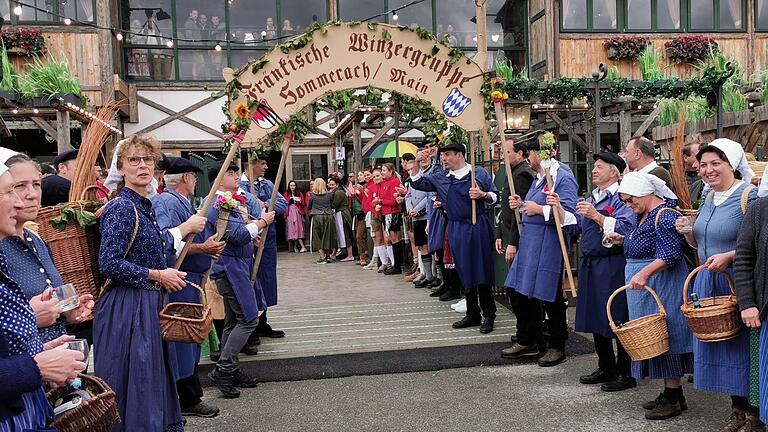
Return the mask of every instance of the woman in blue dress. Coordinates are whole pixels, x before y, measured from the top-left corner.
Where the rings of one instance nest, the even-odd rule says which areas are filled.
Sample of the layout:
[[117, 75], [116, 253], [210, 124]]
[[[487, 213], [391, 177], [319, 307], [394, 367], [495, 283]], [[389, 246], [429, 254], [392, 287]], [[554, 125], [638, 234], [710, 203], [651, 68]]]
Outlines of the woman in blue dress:
[[611, 239], [622, 239], [627, 263], [625, 270], [625, 280], [631, 289], [626, 294], [630, 320], [657, 313], [658, 307], [655, 301], [643, 288], [648, 285], [658, 294], [667, 312], [667, 324], [669, 336], [669, 349], [667, 353], [647, 360], [632, 362], [632, 376], [637, 380], [647, 378], [664, 380], [664, 390], [656, 400], [642, 404], [647, 411], [645, 417], [650, 420], [663, 420], [679, 415], [687, 408], [681, 385], [681, 376], [693, 372], [692, 337], [680, 309], [682, 303], [681, 288], [688, 274], [688, 269], [683, 258], [684, 237], [675, 230], [675, 222], [679, 214], [674, 211], [664, 211], [664, 209], [676, 205], [676, 197], [660, 178], [650, 174], [633, 172], [626, 175], [619, 186], [618, 192], [621, 198], [638, 216], [638, 224], [626, 237], [613, 233]]
[[[0, 393], [0, 432], [54, 430], [46, 427], [53, 417], [53, 411], [41, 382], [48, 381], [56, 385], [63, 385], [75, 377], [85, 366], [81, 352], [64, 349], [52, 349], [73, 339], [64, 336], [44, 345], [38, 333], [35, 315], [28, 302], [21, 287], [8, 276], [9, 265], [5, 253], [0, 252], [0, 361], [0, 375], [3, 389]], [[14, 179], [4, 163], [13, 152], [0, 147], [0, 234], [0, 240], [15, 235], [16, 213], [24, 209], [24, 204], [14, 191]]]
[[[163, 342], [159, 325], [159, 313], [163, 306], [164, 291], [175, 292], [185, 288], [185, 273], [166, 267], [165, 242], [154, 216], [151, 202], [147, 197], [156, 161], [159, 157], [159, 143], [151, 137], [133, 136], [121, 145], [115, 156], [117, 169], [124, 180], [125, 186], [107, 206], [101, 217], [101, 244], [99, 254], [99, 271], [112, 281], [99, 300], [94, 318], [94, 344], [95, 374], [105, 380], [115, 392], [122, 422], [114, 427], [114, 432], [131, 431], [183, 431], [183, 424], [169, 356], [173, 354], [167, 343]], [[134, 226], [137, 220], [139, 229], [133, 240]]]
[[[731, 290], [723, 274], [733, 275], [732, 265], [735, 258], [736, 241], [747, 202], [757, 199], [757, 192], [749, 183], [754, 174], [747, 164], [742, 145], [728, 139], [716, 139], [706, 146], [702, 147], [697, 156], [700, 165], [699, 172], [713, 191], [705, 196], [692, 231], [686, 234], [686, 240], [692, 245], [698, 247], [699, 261], [707, 266], [695, 276], [695, 281], [688, 293], [694, 292], [701, 298], [730, 295]], [[743, 328], [736, 338], [720, 342], [702, 342], [694, 339], [694, 388], [731, 395], [732, 411], [727, 423], [721, 430], [737, 432], [747, 423], [754, 424], [761, 430], [764, 426], [759, 419], [759, 409], [749, 404], [750, 337], [748, 328]], [[677, 220], [678, 232], [690, 231], [690, 222], [686, 217]]]

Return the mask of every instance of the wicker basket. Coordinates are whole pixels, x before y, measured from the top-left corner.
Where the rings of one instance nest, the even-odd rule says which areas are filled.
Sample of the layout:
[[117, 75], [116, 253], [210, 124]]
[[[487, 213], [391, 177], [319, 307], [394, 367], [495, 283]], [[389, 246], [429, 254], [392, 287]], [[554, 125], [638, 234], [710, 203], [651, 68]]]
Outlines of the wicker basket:
[[[50, 425], [61, 432], [78, 432], [82, 431], [97, 432], [109, 432], [115, 424], [120, 422], [117, 406], [115, 393], [104, 381], [97, 377], [81, 374], [79, 376], [82, 382], [82, 388], [95, 396], [84, 402], [79, 406], [60, 415]], [[47, 397], [52, 406], [55, 406], [56, 401], [68, 391], [71, 387], [63, 386], [48, 392]]]
[[[77, 207], [88, 211], [95, 212], [103, 205], [98, 202], [82, 200], [50, 207], [45, 207], [40, 210], [36, 221], [39, 227], [37, 232], [50, 248], [58, 270], [64, 282], [73, 284], [79, 294], [91, 294], [97, 301], [103, 281], [98, 271], [98, 256], [100, 241], [99, 225], [81, 227], [77, 222], [69, 223], [62, 231], [52, 226], [51, 221], [61, 215], [61, 210], [66, 206]], [[81, 196], [85, 196], [87, 189]]]
[[606, 306], [608, 320], [611, 328], [619, 339], [632, 360], [639, 361], [653, 358], [665, 353], [669, 350], [669, 342], [665, 308], [658, 296], [651, 288], [646, 286], [645, 290], [652, 295], [658, 306], [659, 313], [631, 320], [619, 327], [614, 323], [611, 312], [612, 301], [621, 292], [629, 288], [627, 284], [611, 294]]
[[689, 286], [694, 277], [706, 265], [701, 265], [693, 270], [686, 279], [683, 288], [683, 302], [681, 310], [687, 321], [689, 328], [697, 339], [703, 342], [716, 342], [728, 340], [736, 337], [741, 329], [741, 321], [736, 300], [733, 280], [727, 273], [723, 273], [731, 291], [732, 295], [709, 297], [700, 299], [701, 308], [693, 308], [693, 302], [689, 300]]
[[160, 313], [160, 325], [163, 339], [168, 342], [193, 343], [200, 344], [209, 336], [212, 326], [212, 313], [205, 296], [203, 289], [199, 286], [190, 282], [186, 282], [199, 291], [202, 304], [177, 302], [167, 304]]

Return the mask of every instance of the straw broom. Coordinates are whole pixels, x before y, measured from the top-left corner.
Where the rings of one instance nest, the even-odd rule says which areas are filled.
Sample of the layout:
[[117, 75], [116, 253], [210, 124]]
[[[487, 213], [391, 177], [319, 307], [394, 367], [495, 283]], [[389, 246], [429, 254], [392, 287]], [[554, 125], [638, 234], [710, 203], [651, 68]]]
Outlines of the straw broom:
[[671, 167], [671, 175], [672, 181], [678, 200], [678, 208], [685, 210], [692, 210], [692, 205], [685, 174], [684, 156], [686, 116], [684, 112], [680, 116], [676, 129], [676, 134], [673, 140], [672, 158]]
[[[86, 188], [95, 184], [94, 172], [93, 167], [94, 167], [103, 147], [114, 139], [112, 131], [99, 121], [91, 121], [84, 133], [82, 141], [76, 161], [76, 165], [69, 196], [69, 201], [76, 201], [81, 199], [81, 195]], [[110, 102], [99, 109], [95, 114], [96, 118], [102, 120], [107, 123], [111, 123], [116, 116], [118, 104], [114, 102]], [[91, 192], [93, 198], [95, 199], [95, 192]]]

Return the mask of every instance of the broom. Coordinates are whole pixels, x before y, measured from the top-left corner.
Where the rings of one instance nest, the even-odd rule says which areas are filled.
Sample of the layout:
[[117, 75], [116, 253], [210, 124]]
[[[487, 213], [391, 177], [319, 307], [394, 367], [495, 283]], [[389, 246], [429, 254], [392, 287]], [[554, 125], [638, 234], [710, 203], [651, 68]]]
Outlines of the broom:
[[[71, 186], [69, 197], [69, 201], [79, 201], [83, 192], [90, 186], [95, 185], [94, 167], [103, 147], [114, 140], [113, 132], [105, 125], [98, 121], [91, 121], [84, 133], [82, 141], [76, 161], [76, 167]], [[96, 112], [95, 117], [109, 124], [115, 117], [117, 112], [118, 104], [114, 102], [110, 102], [102, 107]], [[91, 192], [91, 198], [96, 198], [95, 191]]]
[[684, 155], [686, 116], [683, 112], [679, 118], [673, 143], [671, 169], [671, 175], [673, 187], [678, 198], [678, 208], [685, 210], [692, 210], [692, 205], [685, 174]]

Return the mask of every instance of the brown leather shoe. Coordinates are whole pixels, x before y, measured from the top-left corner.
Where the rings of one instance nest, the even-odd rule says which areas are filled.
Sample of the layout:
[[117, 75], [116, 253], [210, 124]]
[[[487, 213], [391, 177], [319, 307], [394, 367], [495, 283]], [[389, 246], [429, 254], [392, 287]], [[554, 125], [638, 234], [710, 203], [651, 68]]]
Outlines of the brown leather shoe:
[[407, 281], [410, 282], [412, 282], [421, 276], [421, 273], [418, 271], [414, 273], [403, 278]]
[[726, 424], [720, 429], [720, 432], [737, 432], [745, 425], [746, 421], [746, 413], [742, 410], [735, 408], [733, 408], [731, 413]]
[[682, 412], [679, 401], [673, 402], [663, 395], [658, 399], [657, 405], [652, 409], [647, 411], [645, 415], [646, 419], [651, 420], [665, 420], [680, 415]]
[[[664, 393], [660, 393], [658, 397], [654, 400], [643, 403], [642, 407], [647, 410], [650, 410], [656, 407], [664, 397]], [[686, 400], [684, 396], [682, 396], [679, 401], [680, 405], [682, 411], [686, 411], [688, 408]]]
[[541, 353], [536, 345], [526, 346], [522, 345], [518, 343], [514, 343], [511, 347], [503, 349], [501, 353], [502, 358], [516, 359], [521, 358], [533, 358], [541, 356]]
[[541, 367], [550, 367], [558, 365], [566, 361], [565, 353], [561, 350], [553, 348], [548, 348], [544, 356], [539, 359], [538, 364]]
[[742, 427], [737, 432], [766, 432], [766, 425], [758, 418], [750, 414], [746, 414], [746, 421]]

